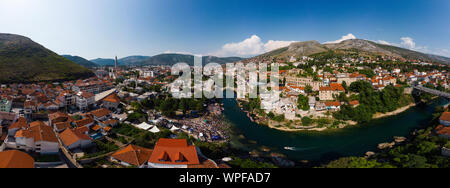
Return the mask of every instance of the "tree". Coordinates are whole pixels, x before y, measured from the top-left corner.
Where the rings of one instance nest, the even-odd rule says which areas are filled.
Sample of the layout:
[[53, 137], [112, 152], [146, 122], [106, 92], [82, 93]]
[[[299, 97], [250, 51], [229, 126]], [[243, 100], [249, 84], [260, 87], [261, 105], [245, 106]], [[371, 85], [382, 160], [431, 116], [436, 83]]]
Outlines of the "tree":
[[323, 167], [328, 168], [394, 168], [393, 166], [388, 164], [380, 163], [374, 160], [369, 160], [365, 158], [359, 157], [344, 157], [346, 158], [341, 158], [337, 160], [333, 161]]
[[301, 121], [302, 121], [303, 126], [308, 126], [312, 124], [314, 122], [311, 118], [307, 117], [303, 117]]
[[342, 86], [345, 90], [346, 95], [347, 94], [349, 89], [347, 84], [344, 80], [342, 83]]
[[308, 85], [305, 87], [305, 93], [309, 94], [313, 93], [313, 89], [312, 86]]
[[300, 109], [304, 111], [306, 111], [310, 110], [309, 101], [308, 97], [303, 95], [300, 95], [298, 96], [297, 107]]

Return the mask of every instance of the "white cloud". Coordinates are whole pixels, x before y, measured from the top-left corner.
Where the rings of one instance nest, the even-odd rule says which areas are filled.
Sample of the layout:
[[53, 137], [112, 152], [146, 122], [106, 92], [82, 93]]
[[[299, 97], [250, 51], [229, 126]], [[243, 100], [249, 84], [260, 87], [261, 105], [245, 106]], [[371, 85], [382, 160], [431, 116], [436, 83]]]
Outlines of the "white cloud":
[[383, 40], [378, 40], [377, 43], [385, 45], [396, 45]]
[[351, 33], [350, 33], [346, 35], [341, 37], [341, 39], [334, 41], [330, 41], [324, 43], [326, 44], [330, 44], [339, 43], [346, 40], [352, 39], [356, 39], [356, 37]]
[[280, 41], [270, 40], [266, 43], [264, 43], [260, 37], [256, 35], [252, 35], [251, 37], [244, 40], [240, 42], [234, 43], [230, 43], [223, 45], [223, 47], [219, 50], [211, 54], [211, 55], [223, 57], [226, 56], [239, 56], [244, 57], [262, 54], [276, 49], [288, 46], [295, 41]]
[[413, 39], [409, 37], [403, 37], [401, 38], [402, 42], [401, 41], [402, 46], [406, 47], [410, 49], [415, 49], [416, 47], [416, 45]]
[[265, 52], [269, 52], [274, 50], [288, 46], [292, 43], [297, 42], [295, 41], [279, 41], [269, 40], [265, 45], [264, 43], [264, 48]]

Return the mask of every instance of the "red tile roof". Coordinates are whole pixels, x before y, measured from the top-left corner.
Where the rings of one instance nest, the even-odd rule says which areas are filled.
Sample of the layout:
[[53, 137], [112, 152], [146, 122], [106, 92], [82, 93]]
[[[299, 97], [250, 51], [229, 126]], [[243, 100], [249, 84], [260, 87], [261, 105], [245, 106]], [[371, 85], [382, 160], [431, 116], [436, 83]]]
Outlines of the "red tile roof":
[[445, 121], [450, 121], [450, 112], [445, 112], [441, 115], [440, 120]]
[[321, 92], [322, 91], [345, 91], [344, 87], [340, 84], [336, 83], [331, 83], [329, 87], [321, 87], [319, 88]]
[[349, 104], [353, 106], [359, 105], [360, 104], [358, 100], [354, 100], [356, 101], [350, 101]]
[[125, 148], [118, 151], [112, 155], [113, 158], [120, 161], [125, 162], [132, 165], [139, 166], [140, 166], [149, 160], [149, 159], [152, 154], [153, 150], [137, 146], [131, 145], [130, 145]]
[[80, 127], [85, 126], [89, 124], [94, 123], [94, 120], [91, 118], [89, 117], [81, 120], [75, 121], [73, 122], [77, 125], [76, 126]]
[[198, 154], [195, 146], [188, 146], [186, 139], [165, 139], [163, 138], [158, 141], [149, 160], [150, 163], [162, 164], [175, 165], [193, 165], [200, 164]]
[[53, 142], [58, 142], [57, 138], [54, 132], [53, 131], [52, 127], [46, 125], [42, 122], [34, 122], [30, 124], [30, 128], [25, 130], [20, 130], [16, 133], [15, 137], [18, 138], [23, 138], [21, 137], [28, 138], [34, 138], [34, 142], [42, 141]]
[[435, 129], [437, 134], [439, 135], [443, 135], [450, 136], [450, 127], [446, 127], [442, 125], [440, 125]]
[[116, 93], [114, 93], [108, 96], [104, 99], [102, 100], [105, 101], [113, 103], [119, 103], [120, 101], [121, 100], [117, 97]]
[[0, 168], [34, 168], [34, 159], [29, 155], [23, 152], [15, 150], [12, 150], [8, 151], [0, 152]]
[[29, 127], [27, 123], [27, 120], [23, 117], [18, 117], [20, 118], [16, 121], [18, 122], [13, 123], [8, 129], [16, 129], [14, 128], [21, 129], [27, 129]]
[[61, 130], [73, 127], [70, 125], [70, 122], [59, 122], [54, 124], [57, 130]]
[[98, 118], [99, 118], [103, 117], [112, 113], [110, 110], [103, 108], [93, 111], [92, 111], [89, 113], [93, 115]]
[[84, 92], [80, 92], [79, 95], [80, 96], [84, 98], [88, 98], [95, 97], [95, 95], [89, 92], [88, 92], [82, 91]]
[[59, 134], [59, 136], [64, 144], [65, 146], [69, 146], [81, 140], [92, 140], [89, 136], [83, 133], [81, 132], [83, 131], [78, 131], [70, 129], [66, 129], [65, 131]]
[[341, 102], [337, 101], [332, 101], [334, 102], [325, 102], [325, 105], [328, 106], [337, 106], [335, 107], [340, 106], [341, 106]]

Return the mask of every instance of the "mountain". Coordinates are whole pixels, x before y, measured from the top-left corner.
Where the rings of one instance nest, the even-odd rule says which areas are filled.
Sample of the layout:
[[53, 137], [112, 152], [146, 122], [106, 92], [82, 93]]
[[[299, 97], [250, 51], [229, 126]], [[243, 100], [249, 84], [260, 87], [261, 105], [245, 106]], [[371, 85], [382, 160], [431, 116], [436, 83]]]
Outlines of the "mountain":
[[96, 58], [98, 59], [89, 60], [92, 62], [98, 65], [99, 66], [113, 66], [115, 65], [115, 61], [114, 59], [110, 59]]
[[394, 46], [379, 44], [372, 41], [357, 39], [349, 39], [351, 40], [346, 40], [339, 43], [327, 44], [321, 44], [316, 41], [312, 41], [292, 43], [290, 46], [272, 51], [261, 55], [256, 57], [271, 57], [284, 58], [288, 59], [293, 56], [295, 57], [308, 56], [312, 55], [326, 52], [330, 51], [344, 53], [355, 50], [359, 53], [363, 53], [374, 56], [379, 55], [383, 55], [395, 57], [400, 58], [421, 60], [422, 61], [430, 61], [445, 64], [450, 64], [450, 58], [446, 57], [422, 53]]
[[137, 65], [151, 57], [148, 56], [129, 56], [118, 60], [118, 63], [121, 65]]
[[[192, 66], [193, 64], [194, 66], [194, 56], [192, 55], [178, 54], [161, 54], [149, 58], [143, 62], [142, 61], [142, 65], [169, 65], [167, 66], [173, 65], [177, 63], [183, 62], [188, 64]], [[231, 63], [243, 60], [243, 58], [235, 57], [224, 57], [224, 58], [212, 56], [204, 56], [202, 57], [203, 65], [210, 63], [215, 63], [222, 64]]]
[[8, 34], [0, 34], [0, 83], [25, 82], [25, 83], [32, 82], [50, 81], [69, 80], [94, 76], [94, 73], [88, 69], [77, 64], [65, 58], [60, 56], [28, 38], [23, 36]]
[[[119, 59], [118, 60], [118, 64], [121, 66], [136, 66], [157, 65], [163, 65], [170, 66], [180, 62], [184, 62], [190, 65], [194, 64], [194, 55], [176, 54], [159, 54], [161, 55], [151, 56], [152, 57], [146, 56], [131, 56]], [[223, 64], [235, 62], [243, 60], [243, 58], [235, 57], [224, 57], [224, 58], [212, 56], [203, 56], [203, 64], [214, 62], [219, 64]], [[97, 59], [91, 60], [91, 61], [101, 66], [112, 66], [116, 63], [114, 59], [102, 59]]]
[[308, 41], [304, 42], [300, 42], [292, 43], [290, 46], [278, 49], [267, 53], [260, 56], [282, 57], [284, 57], [288, 58], [292, 56], [308, 56], [310, 55], [328, 51], [329, 49], [325, 46], [321, 44], [317, 41]]
[[98, 67], [98, 65], [81, 57], [77, 56], [66, 55], [62, 55], [62, 56], [71, 61], [83, 66], [87, 68], [91, 68]]

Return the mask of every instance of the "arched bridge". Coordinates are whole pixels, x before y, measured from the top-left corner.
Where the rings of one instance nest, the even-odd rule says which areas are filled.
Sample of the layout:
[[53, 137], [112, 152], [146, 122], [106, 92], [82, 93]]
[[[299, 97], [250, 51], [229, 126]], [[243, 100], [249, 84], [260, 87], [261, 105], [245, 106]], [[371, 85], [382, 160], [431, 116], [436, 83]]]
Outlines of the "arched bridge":
[[428, 88], [421, 86], [414, 86], [416, 87], [412, 87], [416, 90], [423, 92], [429, 93], [440, 97], [444, 97], [445, 98], [450, 99], [450, 93], [443, 92], [441, 91]]

